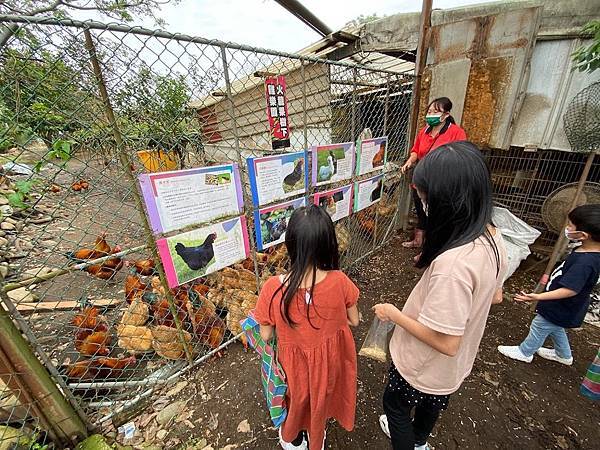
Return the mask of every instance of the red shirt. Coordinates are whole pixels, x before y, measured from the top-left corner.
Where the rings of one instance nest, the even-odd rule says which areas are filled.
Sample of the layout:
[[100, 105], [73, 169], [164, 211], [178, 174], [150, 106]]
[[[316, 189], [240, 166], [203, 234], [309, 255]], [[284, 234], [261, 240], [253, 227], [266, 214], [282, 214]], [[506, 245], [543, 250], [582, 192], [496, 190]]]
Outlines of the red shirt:
[[446, 144], [457, 141], [465, 140], [467, 139], [465, 131], [459, 126], [455, 124], [450, 124], [446, 131], [433, 138], [430, 134], [425, 132], [431, 127], [427, 126], [420, 130], [417, 136], [414, 144], [411, 150], [412, 153], [416, 153], [418, 160], [423, 158], [432, 150]]

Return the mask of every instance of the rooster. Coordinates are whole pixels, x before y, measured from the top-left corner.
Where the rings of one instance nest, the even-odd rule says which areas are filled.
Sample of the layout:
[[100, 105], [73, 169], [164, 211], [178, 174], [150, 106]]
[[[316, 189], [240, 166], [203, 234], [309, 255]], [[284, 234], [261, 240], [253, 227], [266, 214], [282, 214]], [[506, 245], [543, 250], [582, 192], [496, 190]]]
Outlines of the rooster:
[[144, 260], [139, 260], [128, 262], [127, 263], [128, 266], [133, 266], [138, 274], [144, 276], [148, 276], [155, 275], [156, 271], [154, 261], [153, 259], [146, 259]]
[[[151, 305], [153, 319], [153, 323], [158, 326], [175, 327], [175, 318], [171, 311], [168, 300], [162, 295], [153, 292], [151, 293], [145, 293], [142, 297], [143, 300]], [[186, 308], [185, 306], [188, 300], [187, 294], [184, 289], [179, 289], [176, 291], [171, 291], [174, 296], [174, 300], [177, 317], [180, 323], [184, 321], [186, 316]]]
[[119, 378], [124, 370], [136, 363], [136, 359], [133, 355], [126, 358], [121, 358], [99, 357], [79, 361], [73, 364], [67, 365], [65, 371], [67, 376], [72, 379], [85, 380], [94, 380], [101, 379], [105, 380], [111, 378]]
[[[100, 264], [96, 265], [92, 265], [85, 268], [83, 270], [101, 279], [108, 280], [112, 280], [118, 271], [123, 267], [124, 263], [123, 259], [120, 257], [114, 257], [107, 260]], [[122, 248], [117, 245], [109, 253], [114, 254], [121, 252]]]
[[77, 250], [73, 252], [66, 253], [65, 256], [76, 263], [80, 263], [86, 260], [91, 260], [106, 256], [110, 254], [111, 250], [110, 246], [106, 240], [106, 232], [104, 232], [96, 238], [95, 243], [93, 249], [89, 249], [85, 248]]
[[189, 318], [191, 323], [193, 332], [198, 338], [199, 342], [208, 346], [213, 349], [217, 348], [222, 344], [226, 328], [226, 324], [216, 313], [216, 306], [206, 298], [199, 295], [192, 289], [189, 292], [189, 301], [187, 305]]
[[299, 159], [296, 163], [293, 171], [284, 178], [283, 183], [288, 186], [291, 187], [295, 186], [302, 178], [304, 161], [303, 159]]
[[75, 348], [81, 354], [87, 356], [95, 356], [97, 355], [106, 356], [110, 354], [110, 350], [107, 346], [111, 344], [111, 337], [108, 331], [108, 325], [105, 319], [99, 315], [99, 310], [95, 307], [89, 304], [88, 300], [85, 297], [80, 300], [80, 312], [73, 317], [72, 324], [76, 327], [75, 338]]
[[201, 246], [187, 247], [181, 243], [176, 243], [175, 248], [176, 252], [191, 270], [199, 270], [207, 266], [214, 257], [214, 250], [213, 245], [217, 237], [216, 233], [209, 234]]

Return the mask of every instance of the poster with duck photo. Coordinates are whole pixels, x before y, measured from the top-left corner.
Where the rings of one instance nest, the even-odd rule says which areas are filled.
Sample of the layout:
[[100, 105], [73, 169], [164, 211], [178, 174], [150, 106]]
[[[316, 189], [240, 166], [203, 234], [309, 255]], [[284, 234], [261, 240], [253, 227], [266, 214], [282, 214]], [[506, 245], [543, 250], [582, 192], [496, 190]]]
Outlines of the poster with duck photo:
[[248, 171], [253, 201], [255, 206], [262, 206], [273, 202], [302, 194], [306, 192], [308, 181], [307, 151], [288, 153], [264, 157], [255, 157], [247, 158]]
[[257, 209], [254, 214], [257, 248], [261, 251], [285, 241], [285, 234], [289, 220], [294, 210], [306, 205], [306, 199], [303, 197], [294, 200], [265, 208]]
[[355, 183], [354, 196], [354, 212], [360, 211], [380, 201], [383, 191], [384, 174], [383, 174]]
[[376, 170], [383, 169], [387, 160], [388, 137], [379, 137], [378, 138], [366, 139], [358, 142], [357, 149], [357, 154], [356, 175], [359, 176], [372, 172]]
[[352, 184], [335, 189], [327, 191], [315, 193], [313, 198], [314, 204], [323, 207], [331, 217], [334, 222], [349, 216], [352, 212]]
[[324, 185], [344, 180], [349, 180], [353, 175], [355, 160], [355, 147], [354, 143], [341, 143], [329, 145], [316, 146], [311, 149], [312, 159], [312, 184], [318, 186]]
[[157, 240], [157, 247], [165, 272], [168, 286], [172, 288], [199, 278], [246, 259], [250, 254], [250, 249], [245, 216], [241, 216], [236, 218], [165, 238]]
[[243, 203], [241, 183], [237, 164], [230, 164], [207, 167], [201, 167], [183, 170], [145, 174], [140, 174], [138, 178], [152, 229], [155, 234], [165, 233], [189, 226], [213, 221], [240, 214], [243, 210]]

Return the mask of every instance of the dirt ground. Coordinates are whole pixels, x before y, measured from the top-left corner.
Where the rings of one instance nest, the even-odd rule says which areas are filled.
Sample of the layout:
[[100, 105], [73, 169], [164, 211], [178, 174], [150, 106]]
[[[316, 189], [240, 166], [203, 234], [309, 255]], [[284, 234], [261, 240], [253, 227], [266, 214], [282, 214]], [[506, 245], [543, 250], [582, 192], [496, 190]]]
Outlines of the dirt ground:
[[[600, 329], [589, 325], [569, 333], [576, 360], [571, 368], [537, 358], [529, 365], [505, 359], [495, 350], [498, 344], [517, 344], [525, 335], [533, 314], [527, 306], [506, 301], [493, 307], [473, 372], [457, 393], [452, 396], [449, 409], [444, 413], [429, 442], [437, 449], [521, 448], [536, 449], [593, 449], [600, 424], [600, 409], [578, 393], [581, 378], [600, 345]], [[257, 357], [237, 343], [228, 348], [223, 358], [210, 360], [184, 377], [177, 387], [171, 387], [153, 397], [154, 404], [134, 419], [143, 442], [156, 448], [212, 449], [278, 449], [277, 435], [268, 418], [261, 389]], [[94, 187], [89, 195], [73, 195], [63, 191], [46, 200], [50, 210], [60, 203], [53, 212], [54, 221], [46, 225], [27, 228], [20, 236], [33, 239], [34, 244], [57, 241], [35, 259], [20, 259], [18, 265], [20, 270], [41, 265], [59, 266], [65, 262], [60, 253], [77, 247], [108, 228], [112, 241], [128, 248], [142, 243], [139, 216], [133, 206], [130, 188], [115, 189], [122, 182], [100, 168], [94, 170], [73, 164], [69, 173], [63, 173], [54, 181], [65, 187], [84, 173]], [[358, 349], [372, 321], [371, 306], [382, 300], [402, 305], [421, 273], [412, 266], [413, 252], [401, 247], [402, 236], [398, 236], [378, 255], [363, 263], [359, 271], [350, 274], [361, 289], [360, 309], [364, 320], [354, 332]], [[359, 389], [356, 426], [351, 434], [332, 423], [328, 429], [327, 449], [386, 449], [390, 444], [379, 428], [377, 417], [382, 412], [381, 397], [385, 384], [388, 365], [359, 357]], [[84, 291], [94, 298], [122, 298], [123, 273], [112, 283], [100, 283], [83, 273], [74, 273], [33, 289], [45, 301], [64, 298], [77, 299]], [[40, 342], [57, 364], [63, 362], [66, 349], [55, 344], [53, 337], [66, 328], [67, 316], [53, 313], [27, 317], [37, 336], [48, 336], [47, 342]], [[518, 274], [507, 283], [506, 292], [510, 294], [535, 286], [535, 276]], [[156, 413], [174, 404], [181, 412], [174, 424], [161, 427], [156, 424]]]
[[[457, 393], [452, 396], [448, 410], [443, 414], [430, 441], [434, 448], [443, 449], [517, 448], [540, 449], [596, 449], [600, 414], [598, 406], [582, 397], [578, 391], [582, 376], [600, 345], [600, 329], [589, 325], [569, 333], [576, 360], [571, 368], [537, 358], [530, 365], [506, 359], [496, 351], [498, 344], [517, 344], [525, 335], [533, 314], [527, 306], [509, 301], [492, 308], [487, 328], [473, 372]], [[181, 422], [174, 425], [162, 442], [153, 444], [163, 448], [199, 448], [210, 444], [213, 448], [278, 449], [277, 434], [271, 427], [262, 396], [256, 357], [236, 344], [229, 349], [226, 358], [210, 361], [188, 379], [188, 386], [176, 397], [187, 402], [186, 408], [193, 412], [188, 424]], [[413, 252], [403, 249], [400, 244], [402, 237], [397, 237], [388, 249], [364, 264], [361, 272], [351, 274], [361, 289], [360, 308], [364, 320], [355, 332], [357, 349], [363, 340], [373, 317], [370, 307], [381, 300], [397, 303], [400, 307], [421, 274], [411, 266]], [[387, 449], [390, 443], [378, 427], [377, 416], [382, 413], [381, 396], [385, 385], [388, 366], [359, 356], [359, 388], [356, 427], [350, 434], [333, 423], [328, 426], [327, 449]], [[512, 293], [535, 284], [534, 276], [517, 275], [507, 283], [506, 292]], [[248, 421], [250, 432], [237, 432], [243, 428]]]

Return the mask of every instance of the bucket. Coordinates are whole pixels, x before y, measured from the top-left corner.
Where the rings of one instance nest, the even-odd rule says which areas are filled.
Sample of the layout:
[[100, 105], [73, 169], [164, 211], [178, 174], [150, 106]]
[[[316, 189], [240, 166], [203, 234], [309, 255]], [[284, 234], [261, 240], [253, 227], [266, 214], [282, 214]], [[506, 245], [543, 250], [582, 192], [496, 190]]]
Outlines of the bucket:
[[138, 151], [137, 154], [142, 164], [148, 172], [155, 172], [175, 170], [178, 169], [178, 160], [176, 154], [173, 152], [165, 152], [162, 150], [146, 150], [144, 151]]

